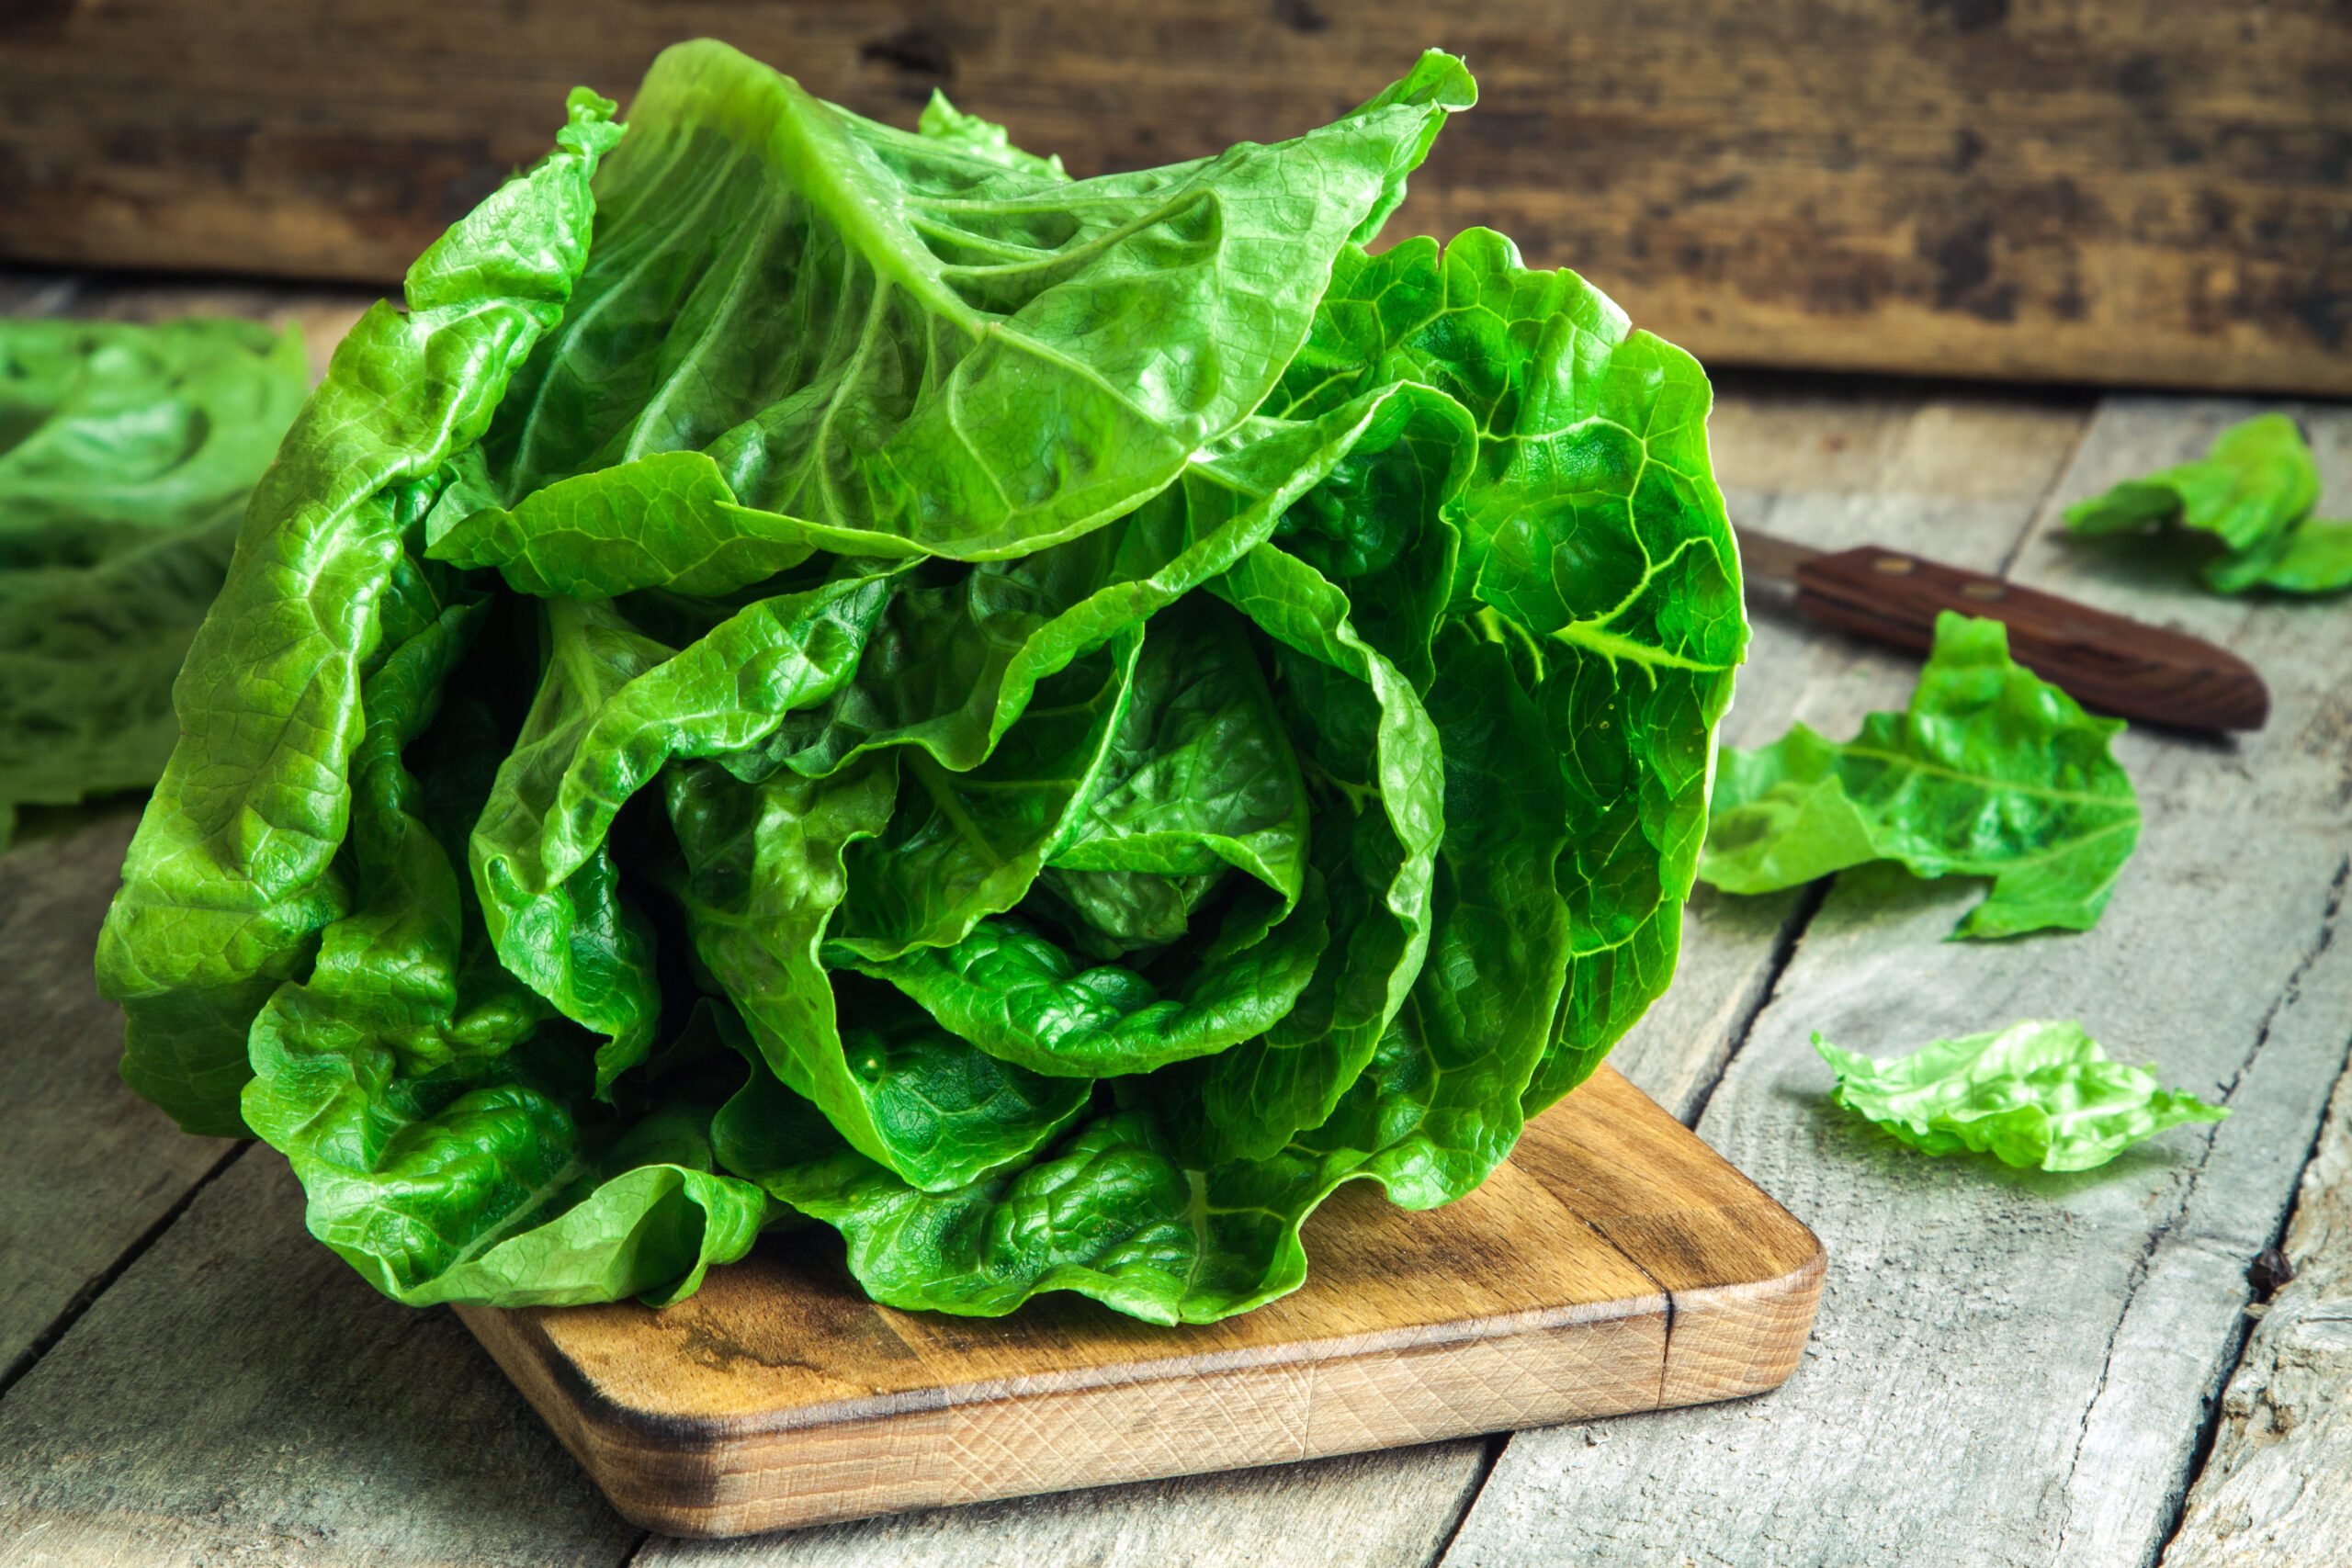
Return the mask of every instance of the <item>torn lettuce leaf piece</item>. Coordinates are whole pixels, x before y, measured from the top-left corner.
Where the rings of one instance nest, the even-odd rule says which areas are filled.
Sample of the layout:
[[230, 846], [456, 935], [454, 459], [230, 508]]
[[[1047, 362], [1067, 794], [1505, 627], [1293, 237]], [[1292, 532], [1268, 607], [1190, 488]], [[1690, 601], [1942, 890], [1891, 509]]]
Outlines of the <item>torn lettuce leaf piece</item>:
[[1956, 937], [1999, 938], [2043, 929], [2086, 930], [2096, 923], [2137, 840], [2142, 817], [2129, 779], [2109, 749], [2125, 721], [2090, 717], [2066, 694], [2010, 660], [2003, 625], [1945, 612], [1939, 616], [1935, 645], [1905, 712], [1870, 715], [1853, 741], [1834, 743], [1800, 723], [1778, 742], [1754, 750], [1724, 748], [1699, 877], [1728, 892], [1752, 895], [1793, 886], [1869, 861], [1896, 860], [1920, 877], [1993, 877], [1991, 894], [1959, 924]]
[[171, 683], [226, 572], [245, 502], [300, 407], [309, 384], [301, 335], [244, 321], [192, 319], [155, 324], [0, 317], [0, 845], [10, 838], [18, 805], [59, 805], [155, 783], [178, 736]]
[[2245, 551], [2285, 531], [2310, 511], [2319, 496], [2318, 470], [2300, 431], [2289, 416], [2272, 412], [2231, 426], [2217, 436], [2203, 458], [2120, 483], [2102, 495], [2071, 505], [2064, 513], [2068, 528], [2087, 537], [2113, 534], [2156, 523], [2177, 523], [2214, 535], [2230, 552]]
[[2298, 425], [2284, 413], [2268, 412], [2232, 426], [2217, 435], [2204, 458], [2120, 483], [2102, 494], [2068, 506], [2064, 516], [2071, 532], [2088, 538], [2121, 536], [2174, 525], [2211, 534], [2223, 547], [2202, 568], [2205, 581], [2217, 592], [2233, 594], [2258, 587], [2299, 594], [2328, 594], [2352, 586], [2352, 524], [2312, 519], [2321, 489], [2317, 466]]
[[2180, 1123], [2221, 1122], [2230, 1111], [2160, 1087], [2154, 1071], [2112, 1061], [2075, 1021], [2023, 1021], [2001, 1030], [1931, 1043], [1907, 1056], [1882, 1061], [1838, 1048], [1815, 1032], [1811, 1043], [1838, 1076], [1832, 1099], [1901, 1141], [1929, 1155], [1987, 1151], [2010, 1167], [2078, 1172], [2104, 1165], [2132, 1145]]

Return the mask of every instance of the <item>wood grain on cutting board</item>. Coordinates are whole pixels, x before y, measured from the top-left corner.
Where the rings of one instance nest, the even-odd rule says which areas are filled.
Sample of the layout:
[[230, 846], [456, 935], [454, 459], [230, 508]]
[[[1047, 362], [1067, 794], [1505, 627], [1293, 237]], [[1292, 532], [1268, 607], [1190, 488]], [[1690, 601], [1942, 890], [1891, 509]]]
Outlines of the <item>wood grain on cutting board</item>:
[[695, 35], [722, 37], [857, 110], [907, 127], [933, 86], [1088, 175], [1294, 135], [1367, 97], [1433, 44], [1468, 58], [1485, 98], [1444, 134], [1389, 236], [1488, 224], [1518, 237], [1532, 261], [1583, 270], [1645, 324], [1711, 361], [2267, 390], [2352, 391], [2352, 14], [2326, 0], [2195, 7], [2151, 0], [1057, 0], [1007, 6], [973, 0], [733, 4], [714, 0], [542, 0], [365, 7], [307, 0], [17, 0], [0, 15], [0, 255], [32, 261], [391, 281], [439, 231], [548, 144], [574, 82], [625, 99], [660, 47]]
[[840, 1266], [840, 1242], [820, 1232], [772, 1239], [744, 1262], [714, 1270], [695, 1297], [658, 1313], [631, 1301], [590, 1307], [458, 1311], [627, 1517], [668, 1534], [723, 1536], [931, 1506], [1305, 1459], [1759, 1393], [1784, 1380], [1801, 1358], [1823, 1269], [1813, 1235], [1613, 1070], [1608, 1068], [1529, 1126], [1512, 1159], [1470, 1196], [1425, 1214], [1396, 1210], [1363, 1183], [1341, 1188], [1308, 1224], [1316, 1268], [1299, 1292], [1223, 1323], [1165, 1327], [1135, 1321], [1073, 1296], [1049, 1295], [1001, 1320], [900, 1312], [868, 1302]]

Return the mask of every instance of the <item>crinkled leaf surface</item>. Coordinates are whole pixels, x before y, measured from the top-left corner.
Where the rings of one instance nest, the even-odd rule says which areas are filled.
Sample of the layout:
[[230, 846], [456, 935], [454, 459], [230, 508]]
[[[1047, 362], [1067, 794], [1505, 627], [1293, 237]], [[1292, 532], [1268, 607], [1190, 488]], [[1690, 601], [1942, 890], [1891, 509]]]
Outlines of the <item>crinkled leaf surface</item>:
[[348, 909], [348, 889], [333, 864], [349, 823], [349, 758], [365, 727], [358, 686], [380, 639], [377, 611], [440, 465], [485, 429], [510, 377], [539, 333], [557, 321], [588, 254], [594, 164], [621, 137], [609, 103], [576, 90], [557, 152], [458, 222], [410, 268], [405, 314], [380, 301], [352, 328], [249, 503], [228, 578], [195, 637], [174, 695], [182, 730], [127, 856], [124, 887], [109, 911], [97, 954], [101, 989], [126, 1011], [125, 1079], [194, 1133], [237, 1134], [247, 1029], [270, 994], [315, 953], [319, 931]]
[[1853, 741], [1831, 742], [1801, 724], [1768, 748], [1724, 751], [1701, 876], [1731, 893], [1758, 893], [1792, 886], [1868, 861], [1896, 859], [1919, 876], [1971, 875], [1994, 877], [1992, 892], [1958, 927], [1957, 936], [2004, 937], [2041, 929], [2086, 930], [2097, 921], [2136, 841], [2141, 818], [2131, 783], [2109, 750], [2124, 721], [2089, 717], [2070, 696], [2010, 661], [2002, 624], [1944, 613], [1939, 618], [1935, 646], [1905, 713], [1871, 715]]
[[[1450, 606], [1506, 650], [1543, 719], [1549, 752], [1558, 760], [1571, 821], [1556, 879], [1569, 913], [1571, 959], [1550, 1043], [1525, 1092], [1531, 1114], [1578, 1084], [1671, 978], [1686, 899], [1705, 828], [1709, 750], [1747, 641], [1736, 554], [1705, 444], [1710, 386], [1689, 355], [1630, 325], [1614, 304], [1571, 272], [1526, 269], [1506, 237], [1474, 228], [1445, 247], [1415, 238], [1377, 255], [1343, 250], [1307, 343], [1265, 409], [1294, 418], [1389, 380], [1412, 380], [1442, 390], [1471, 416], [1478, 434], [1475, 465], [1447, 512], [1457, 533]], [[1427, 592], [1427, 566], [1339, 579], [1351, 596], [1372, 603], [1403, 603]], [[1390, 637], [1383, 650], [1409, 668], [1413, 649]]]
[[665, 52], [619, 133], [585, 97], [557, 158], [500, 193], [422, 263], [406, 318], [384, 311], [344, 351], [246, 526], [257, 573], [182, 694], [198, 707], [109, 927], [108, 984], [132, 1002], [132, 1071], [212, 1116], [226, 1094], [301, 1174], [315, 1233], [405, 1301], [675, 1300], [765, 1224], [814, 1217], [840, 1229], [864, 1288], [898, 1305], [989, 1314], [1066, 1288], [1156, 1322], [1205, 1321], [1251, 1308], [1305, 1279], [1301, 1224], [1336, 1184], [1367, 1179], [1414, 1208], [1463, 1196], [1510, 1154], [1525, 1117], [1576, 1085], [1666, 983], [1704, 813], [1713, 732], [1744, 644], [1735, 557], [1706, 459], [1704, 377], [1570, 274], [1530, 271], [1499, 235], [1363, 252], [1470, 79], [1441, 53], [1330, 127], [1194, 163], [1078, 182], [938, 99], [913, 137], [840, 111], [719, 45]]
[[2131, 1145], [2177, 1124], [2222, 1122], [2230, 1111], [2160, 1087], [2153, 1070], [2113, 1062], [2076, 1022], [2025, 1021], [2002, 1030], [1932, 1043], [1907, 1056], [1883, 1061], [1839, 1049], [1815, 1032], [1812, 1043], [1839, 1077], [1832, 1097], [1841, 1105], [1871, 1121], [1901, 1141], [1931, 1155], [1988, 1151], [2011, 1167], [2076, 1172], [2104, 1165]]
[[2321, 493], [2317, 467], [2299, 427], [2287, 415], [2272, 412], [2235, 424], [2218, 434], [2204, 458], [2113, 486], [2109, 491], [2068, 507], [2064, 514], [2070, 531], [2088, 538], [2145, 533], [2173, 524], [2213, 535], [2223, 547], [2202, 569], [2205, 580], [2215, 591], [2230, 594], [2258, 587], [2301, 594], [2330, 593], [2352, 586], [2352, 524], [2315, 521], [2309, 516]]

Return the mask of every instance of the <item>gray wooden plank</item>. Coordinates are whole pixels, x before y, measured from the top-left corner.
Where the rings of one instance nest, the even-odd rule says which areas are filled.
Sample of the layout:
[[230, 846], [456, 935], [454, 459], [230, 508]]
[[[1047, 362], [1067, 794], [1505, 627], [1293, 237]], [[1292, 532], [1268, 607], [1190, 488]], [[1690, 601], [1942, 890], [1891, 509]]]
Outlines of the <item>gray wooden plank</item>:
[[74, 272], [31, 268], [10, 268], [0, 271], [0, 315], [43, 316], [59, 312], [67, 306], [84, 282], [83, 275]]
[[234, 1145], [228, 1141], [188, 1137], [122, 1084], [115, 1067], [121, 1050], [120, 1011], [96, 995], [90, 957], [135, 817], [120, 809], [100, 824], [17, 847], [0, 860], [0, 1088], [8, 1106], [8, 1133], [0, 1139], [0, 1389], [5, 1389], [116, 1265]]
[[1300, 1568], [1418, 1568], [1435, 1560], [1487, 1470], [1487, 1443], [1477, 1439], [1254, 1470], [918, 1513], [731, 1541], [649, 1540], [630, 1568], [1010, 1568], [1015, 1564], [1086, 1564], [1090, 1568], [1253, 1568], [1272, 1562]]
[[[2352, 659], [2352, 623], [2338, 607], [2242, 604], [2208, 597], [2168, 568], [2133, 563], [2049, 537], [2057, 503], [2192, 453], [2242, 406], [2135, 398], [2104, 404], [2016, 573], [2043, 587], [2232, 642], [2270, 678], [2277, 705], [2267, 730], [2233, 743], [2132, 730], [2117, 745], [2148, 817], [2141, 847], [2096, 931], [1987, 945], [1942, 940], [1977, 892], [1871, 869], [1839, 878], [1708, 1105], [1699, 1132], [1816, 1229], [1829, 1249], [1829, 1276], [1806, 1366], [1779, 1393], [1742, 1404], [1519, 1436], [1508, 1448], [1447, 1556], [1448, 1564], [1744, 1562], [2144, 1563], [2158, 1552], [2187, 1481], [2204, 1407], [2234, 1354], [2245, 1263], [2274, 1235], [2344, 1055], [2352, 999], [2352, 944], [2332, 941], [2352, 846], [2342, 787], [2352, 737], [2337, 687]], [[1985, 1159], [1926, 1160], [1834, 1110], [1810, 1032], [1882, 1056], [1949, 1034], [2033, 1016], [2078, 1018], [2120, 1056], [2154, 1061], [2166, 1080], [2229, 1101], [2234, 1116], [2216, 1129], [2177, 1129], [2099, 1171], [2069, 1176], [2011, 1173]], [[2352, 478], [2352, 413], [2310, 410], [2332, 479]]]
[[0, 1557], [11, 1568], [41, 1563], [207, 1564], [249, 1561], [289, 1567], [618, 1564], [640, 1537], [618, 1517], [449, 1313], [405, 1309], [381, 1297], [302, 1229], [300, 1191], [280, 1157], [258, 1147], [235, 1161], [0, 1402]]
[[[1481, 1444], [1460, 1444], [934, 1512], [728, 1544], [650, 1543], [639, 1564], [860, 1564], [945, 1568], [996, 1562], [1217, 1563], [1428, 1562], [1443, 1544], [1485, 1466]], [[1990, 570], [1999, 566], [2077, 441], [2088, 405], [2075, 399], [2024, 400], [1922, 389], [1849, 390], [1770, 378], [1727, 390], [1712, 432], [1735, 515], [1828, 547], [1871, 539], [1942, 548], [1950, 558]], [[1615, 1066], [1687, 1121], [1760, 1001], [1802, 897], [1721, 898], [1702, 889], [1685, 920], [1684, 953], [1674, 987], [1612, 1055]], [[1783, 616], [1761, 618], [1725, 734], [1744, 744], [1769, 739], [1795, 716], [1835, 727], [1875, 703], [1899, 702], [1909, 677], [1840, 637], [1811, 631]]]
[[2306, 1169], [2284, 1247], [2297, 1275], [2269, 1303], [2227, 1389], [2214, 1448], [2190, 1495], [2180, 1529], [2165, 1554], [2164, 1568], [2335, 1568], [2352, 1538], [2352, 1071], [2337, 1086], [2313, 1160]]

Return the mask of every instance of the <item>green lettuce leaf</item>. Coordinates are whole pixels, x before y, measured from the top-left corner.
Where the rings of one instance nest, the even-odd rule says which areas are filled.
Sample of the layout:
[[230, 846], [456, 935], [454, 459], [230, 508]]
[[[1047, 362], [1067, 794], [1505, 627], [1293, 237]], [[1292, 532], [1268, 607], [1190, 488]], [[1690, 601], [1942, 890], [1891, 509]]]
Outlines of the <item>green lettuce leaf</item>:
[[1907, 1056], [1883, 1062], [1839, 1049], [1815, 1032], [1813, 1045], [1838, 1076], [1832, 1099], [1906, 1144], [1932, 1156], [1968, 1151], [1991, 1153], [2009, 1167], [2077, 1172], [2106, 1164], [2129, 1146], [2177, 1124], [2222, 1122], [2231, 1111], [2161, 1088], [2152, 1067], [2144, 1069], [2112, 1061], [2076, 1022], [2025, 1021], [1997, 1031], [1932, 1043]]
[[942, 91], [935, 89], [918, 119], [918, 133], [958, 151], [1024, 173], [1067, 178], [1059, 155], [1039, 157], [1012, 145], [1005, 127], [956, 110]]
[[349, 890], [333, 867], [350, 809], [349, 760], [364, 728], [359, 683], [379, 641], [378, 605], [402, 552], [401, 533], [423, 515], [443, 461], [480, 435], [536, 337], [557, 322], [588, 254], [595, 163], [621, 136], [609, 102], [576, 89], [557, 151], [457, 224], [410, 268], [405, 314], [379, 301], [350, 331], [249, 503], [227, 579], [195, 637], [174, 694], [182, 731], [126, 858], [124, 887], [108, 912], [96, 960], [101, 990], [126, 1012], [125, 1080], [194, 1133], [240, 1134], [238, 1093], [248, 1076], [245, 1034], [267, 998], [311, 959], [322, 929], [348, 910]]
[[508, 1305], [578, 1303], [640, 1292], [662, 1301], [695, 1290], [708, 1265], [742, 1256], [768, 1213], [759, 1190], [711, 1168], [708, 1120], [739, 1073], [704, 1089], [701, 1104], [674, 1093], [647, 1114], [632, 1117], [596, 1100], [585, 1055], [541, 1028], [549, 1010], [495, 960], [481, 909], [456, 869], [465, 822], [479, 810], [492, 781], [485, 752], [503, 738], [477, 703], [440, 704], [485, 615], [479, 600], [435, 611], [420, 585], [385, 615], [395, 646], [362, 687], [368, 727], [354, 754], [352, 826], [340, 862], [353, 891], [353, 911], [326, 928], [309, 979], [280, 987], [252, 1026], [245, 1122], [287, 1155], [305, 1188], [308, 1227], [387, 1294], [413, 1305], [488, 1299]]
[[2352, 586], [2352, 525], [2310, 519], [2321, 490], [2317, 467], [2298, 426], [2285, 414], [2271, 412], [2235, 424], [2218, 434], [2204, 458], [2128, 481], [2067, 508], [2064, 515], [2070, 531], [2086, 538], [2140, 534], [2169, 525], [2210, 533], [2224, 547], [2202, 569], [2208, 586], [2230, 594], [2258, 587], [2305, 594], [2331, 593]]
[[[712, 41], [665, 51], [631, 106], [631, 133], [600, 176], [597, 240], [571, 310], [518, 378], [484, 448], [496, 487], [513, 501], [560, 480], [677, 450], [706, 452], [741, 505], [785, 521], [893, 536], [930, 553], [976, 559], [1026, 554], [1113, 521], [1174, 480], [1193, 453], [1251, 413], [1306, 335], [1336, 252], [1391, 194], [1470, 87], [1459, 62], [1435, 55], [1396, 94], [1296, 140], [1151, 172], [1075, 182], [870, 122], [811, 98], [794, 83]], [[605, 513], [617, 521], [653, 486], [615, 487]], [[1157, 351], [1173, 334], [1191, 345], [1181, 357]]]
[[1724, 750], [1700, 876], [1730, 893], [1753, 894], [1793, 886], [1869, 861], [1896, 859], [1919, 876], [1990, 876], [1992, 892], [1957, 928], [1958, 936], [1996, 938], [2043, 929], [2087, 930], [2097, 921], [2137, 840], [2141, 818], [2131, 783], [2109, 750], [2124, 721], [2090, 717], [2066, 694], [2009, 660], [2003, 625], [1944, 613], [1939, 619], [1934, 648], [1905, 713], [1871, 715], [1852, 742], [1830, 742], [1800, 723], [1777, 743], [1754, 750]]
[[[1350, 594], [1368, 603], [1410, 604], [1443, 580], [1452, 609], [1505, 651], [1544, 719], [1546, 751], [1558, 759], [1572, 820], [1556, 880], [1569, 914], [1571, 959], [1550, 1042], [1523, 1094], [1530, 1115], [1579, 1084], [1669, 981], [1706, 818], [1710, 738], [1727, 705], [1747, 633], [1731, 531], [1710, 468], [1704, 426], [1712, 392], [1697, 364], [1675, 346], [1634, 330], [1611, 301], [1572, 272], [1526, 269], [1507, 237], [1474, 228], [1445, 246], [1414, 238], [1377, 255], [1344, 249], [1306, 344], [1264, 411], [1295, 418], [1391, 379], [1438, 388], [1472, 416], [1479, 436], [1476, 460], [1446, 513], [1460, 539], [1442, 577], [1430, 552], [1396, 551], [1396, 567], [1344, 581]], [[1395, 619], [1418, 629], [1428, 619], [1426, 602]], [[1384, 649], [1406, 668], [1411, 649], [1390, 642]]]
[[299, 410], [308, 383], [300, 332], [277, 334], [243, 321], [188, 320], [157, 325], [0, 318], [0, 844], [9, 838], [19, 804], [57, 805], [156, 782], [178, 733], [170, 687], [199, 623], [225, 576], [244, 501]]

